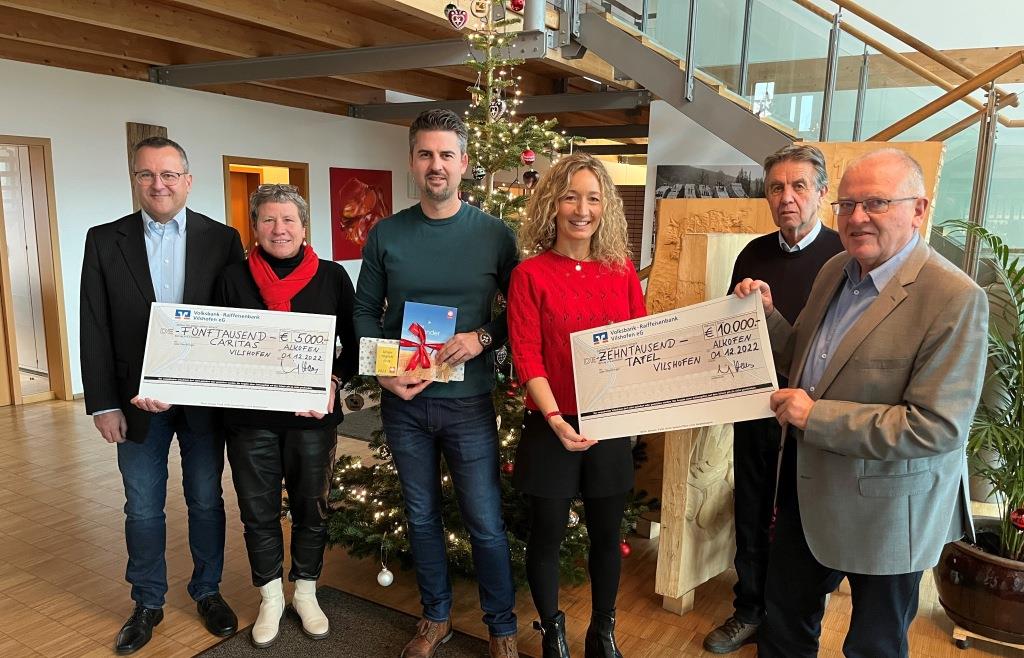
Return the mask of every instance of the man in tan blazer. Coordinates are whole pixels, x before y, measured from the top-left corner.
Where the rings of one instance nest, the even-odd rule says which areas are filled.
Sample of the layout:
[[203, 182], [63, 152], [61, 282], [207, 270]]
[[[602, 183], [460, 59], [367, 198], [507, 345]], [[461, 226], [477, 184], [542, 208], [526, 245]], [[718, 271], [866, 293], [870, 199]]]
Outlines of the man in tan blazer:
[[815, 658], [826, 596], [848, 577], [853, 595], [853, 611], [843, 653], [849, 658], [902, 658], [908, 656], [907, 630], [916, 613], [922, 571], [936, 564], [943, 544], [973, 532], [966, 489], [965, 442], [984, 378], [987, 338], [988, 306], [984, 292], [966, 275], [931, 249], [918, 234], [929, 208], [919, 164], [901, 150], [882, 149], [850, 162], [840, 184], [835, 208], [845, 252], [833, 257], [818, 274], [807, 304], [792, 327], [773, 307], [770, 288], [763, 281], [744, 279], [734, 289], [740, 297], [760, 289], [777, 362], [795, 388], [782, 389], [772, 396], [772, 408], [783, 427], [785, 443], [777, 492], [778, 513], [766, 587], [766, 619], [759, 630], [758, 655], [762, 658]]

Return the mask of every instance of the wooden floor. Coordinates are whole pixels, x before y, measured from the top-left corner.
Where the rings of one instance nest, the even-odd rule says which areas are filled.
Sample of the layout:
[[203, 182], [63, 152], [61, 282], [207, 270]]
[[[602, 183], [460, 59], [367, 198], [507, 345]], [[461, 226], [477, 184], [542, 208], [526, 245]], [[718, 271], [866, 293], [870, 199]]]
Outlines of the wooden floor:
[[[97, 435], [80, 402], [48, 402], [22, 407], [0, 407], [0, 656], [110, 656], [115, 634], [133, 607], [124, 581], [123, 496], [113, 448]], [[618, 606], [618, 639], [626, 658], [709, 655], [700, 649], [704, 635], [731, 612], [732, 571], [723, 574], [698, 589], [696, 610], [681, 617], [662, 610], [653, 589], [657, 543], [633, 538], [634, 553], [625, 562]], [[169, 590], [164, 619], [152, 641], [138, 656], [191, 656], [217, 641], [202, 628], [185, 588], [191, 569], [177, 455], [173, 453], [167, 503]], [[331, 550], [321, 582], [414, 614], [419, 610], [413, 574], [397, 571], [395, 584], [385, 589], [376, 584], [379, 561], [351, 559], [340, 550]], [[1021, 656], [1019, 652], [978, 641], [966, 652], [955, 648], [950, 638], [952, 627], [937, 602], [930, 575], [926, 574], [919, 614], [911, 630], [911, 655], [917, 658]], [[223, 593], [238, 613], [242, 627], [252, 623], [259, 599], [251, 583], [229, 473], [224, 473], [228, 526]], [[832, 596], [824, 623], [821, 656], [839, 657], [851, 604], [846, 585]], [[562, 607], [566, 610], [573, 655], [582, 656], [582, 638], [589, 616], [589, 588], [563, 588]], [[485, 637], [473, 583], [458, 582], [453, 620], [458, 629]], [[534, 614], [527, 591], [519, 593], [520, 647], [524, 652], [539, 656], [538, 634], [529, 626]], [[366, 443], [345, 440], [338, 451], [366, 451]], [[734, 655], [748, 658], [757, 654], [750, 645]], [[290, 655], [287, 647], [277, 646], [266, 655]]]

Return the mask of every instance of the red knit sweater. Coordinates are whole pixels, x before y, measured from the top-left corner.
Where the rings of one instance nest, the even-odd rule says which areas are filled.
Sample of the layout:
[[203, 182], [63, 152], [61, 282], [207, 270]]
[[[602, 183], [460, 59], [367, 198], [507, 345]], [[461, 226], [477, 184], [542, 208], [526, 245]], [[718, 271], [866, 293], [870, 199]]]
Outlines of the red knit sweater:
[[[508, 297], [508, 325], [514, 363], [518, 379], [522, 384], [535, 377], [546, 377], [562, 414], [577, 415], [577, 410], [569, 337], [570, 333], [644, 316], [646, 312], [640, 283], [631, 262], [619, 271], [595, 262], [581, 262], [581, 272], [575, 269], [577, 262], [548, 250], [522, 262], [513, 270]], [[528, 396], [526, 405], [536, 411], [536, 405]]]

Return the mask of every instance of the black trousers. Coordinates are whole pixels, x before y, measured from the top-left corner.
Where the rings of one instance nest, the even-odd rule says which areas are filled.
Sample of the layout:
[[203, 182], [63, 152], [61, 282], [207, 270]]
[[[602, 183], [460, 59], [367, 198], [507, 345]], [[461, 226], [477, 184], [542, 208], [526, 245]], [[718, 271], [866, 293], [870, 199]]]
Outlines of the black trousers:
[[327, 539], [328, 496], [337, 440], [336, 427], [332, 425], [326, 428], [306, 430], [272, 430], [248, 428], [229, 428], [227, 450], [244, 529], [244, 536], [254, 584], [258, 587], [282, 577], [284, 552], [281, 522], [281, 483], [283, 477], [288, 495], [292, 523], [290, 580], [317, 580], [321, 572]]
[[734, 600], [735, 618], [747, 624], [758, 624], [763, 620], [765, 609], [764, 599], [769, 557], [770, 540], [769, 533], [772, 514], [781, 431], [780, 424], [773, 418], [734, 423], [734, 511], [736, 538], [736, 552], [734, 564], [738, 579], [734, 587]]
[[[921, 572], [893, 575], [869, 575], [844, 572], [824, 566], [816, 560], [808, 547], [803, 531], [795, 488], [795, 468], [784, 468], [780, 479], [779, 505], [766, 588], [766, 617], [758, 632], [758, 658], [815, 658], [818, 654], [819, 639], [827, 594], [834, 591], [845, 577], [849, 580], [852, 594], [852, 612], [850, 625], [843, 648], [845, 658], [908, 658], [907, 631], [917, 612]], [[785, 452], [795, 454], [795, 442], [790, 440]], [[795, 458], [785, 460], [793, 465]]]
[[[528, 495], [530, 507], [530, 532], [527, 544], [526, 561], [527, 576], [534, 604], [542, 620], [552, 620], [558, 611], [560, 563], [559, 558], [561, 544], [566, 534], [572, 498], [547, 498]], [[590, 543], [588, 565], [592, 594], [592, 611], [614, 616], [621, 567], [620, 530], [628, 492], [616, 495], [597, 498], [584, 497], [584, 518]]]

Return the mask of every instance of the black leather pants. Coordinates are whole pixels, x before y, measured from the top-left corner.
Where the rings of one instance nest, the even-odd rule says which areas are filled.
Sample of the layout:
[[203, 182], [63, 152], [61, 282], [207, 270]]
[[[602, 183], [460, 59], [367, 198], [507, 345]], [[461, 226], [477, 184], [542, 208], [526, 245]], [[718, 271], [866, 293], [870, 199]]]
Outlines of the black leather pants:
[[244, 529], [244, 536], [252, 573], [253, 584], [258, 587], [283, 576], [283, 536], [280, 518], [282, 489], [281, 482], [284, 478], [292, 520], [290, 580], [316, 580], [320, 575], [327, 538], [328, 496], [337, 440], [336, 427], [306, 430], [268, 430], [249, 428], [229, 428], [227, 450]]

